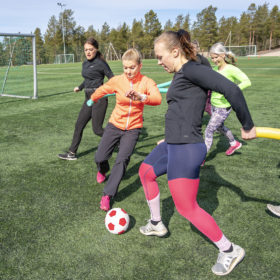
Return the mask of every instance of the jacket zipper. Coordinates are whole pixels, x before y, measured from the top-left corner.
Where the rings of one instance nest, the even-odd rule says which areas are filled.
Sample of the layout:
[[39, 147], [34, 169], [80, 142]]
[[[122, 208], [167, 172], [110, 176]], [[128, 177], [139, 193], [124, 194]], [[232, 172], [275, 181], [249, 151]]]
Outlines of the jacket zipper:
[[[127, 120], [125, 130], [127, 130], [129, 122], [130, 115], [131, 111], [131, 107], [132, 101], [130, 98], [130, 103], [129, 108]], [[133, 89], [133, 84], [131, 80], [130, 85], [131, 89]]]

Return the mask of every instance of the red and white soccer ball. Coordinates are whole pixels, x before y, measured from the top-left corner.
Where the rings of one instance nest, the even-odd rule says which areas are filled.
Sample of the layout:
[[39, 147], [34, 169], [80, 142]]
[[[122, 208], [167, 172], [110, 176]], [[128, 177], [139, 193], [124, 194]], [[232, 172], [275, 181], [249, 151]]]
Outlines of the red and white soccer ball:
[[127, 229], [129, 225], [129, 220], [130, 222], [129, 216], [127, 213], [127, 212], [120, 208], [113, 208], [107, 212], [105, 219], [105, 225], [107, 229], [110, 233], [116, 234], [120, 234], [124, 233]]

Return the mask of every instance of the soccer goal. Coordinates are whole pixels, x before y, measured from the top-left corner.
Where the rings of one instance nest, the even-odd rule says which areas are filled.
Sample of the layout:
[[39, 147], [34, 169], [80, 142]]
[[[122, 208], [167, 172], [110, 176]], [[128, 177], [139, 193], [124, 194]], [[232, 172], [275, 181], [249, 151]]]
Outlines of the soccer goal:
[[55, 56], [55, 59], [54, 64], [59, 64], [70, 63], [74, 63], [74, 54], [59, 54]]
[[225, 46], [228, 51], [232, 51], [235, 55], [236, 56], [256, 56], [257, 54], [257, 49], [256, 45], [246, 45], [242, 46]]
[[4, 96], [22, 98], [30, 98], [37, 99], [37, 81], [36, 58], [36, 46], [35, 35], [29, 34], [0, 33], [0, 96]]

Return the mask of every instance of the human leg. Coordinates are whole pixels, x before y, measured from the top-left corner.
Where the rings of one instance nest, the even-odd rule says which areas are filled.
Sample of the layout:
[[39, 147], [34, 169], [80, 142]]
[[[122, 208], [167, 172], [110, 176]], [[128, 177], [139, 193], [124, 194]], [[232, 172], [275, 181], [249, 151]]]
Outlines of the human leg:
[[91, 117], [91, 108], [86, 105], [86, 102], [84, 102], [79, 113], [76, 123], [71, 145], [69, 149], [70, 152], [75, 153], [77, 152], [78, 148], [82, 138], [83, 132], [83, 131], [85, 127], [89, 121]]
[[161, 221], [160, 208], [160, 193], [156, 178], [166, 173], [167, 169], [167, 146], [166, 142], [162, 142], [162, 143], [155, 147], [151, 153], [149, 154], [141, 165], [139, 169], [139, 175], [144, 191], [147, 202], [150, 210], [151, 218], [147, 225], [140, 227], [140, 232], [145, 235], [151, 235], [164, 236], [168, 232], [165, 226]]
[[109, 122], [104, 131], [104, 133], [98, 146], [98, 148], [95, 155], [95, 161], [97, 166], [98, 172], [102, 173], [100, 174], [105, 174], [109, 171], [110, 167], [108, 161], [112, 154], [114, 150], [116, 144], [118, 143], [121, 136], [121, 131]]
[[197, 194], [199, 186], [199, 177], [200, 165], [205, 156], [206, 150], [204, 144], [200, 143], [196, 144], [176, 145], [168, 145], [168, 164], [167, 168], [168, 182], [171, 194], [178, 212], [187, 219], [200, 231], [206, 236], [219, 248], [220, 252], [217, 262], [212, 269], [213, 272], [218, 275], [223, 275], [227, 274], [243, 259], [245, 252], [243, 249], [236, 245], [231, 243], [224, 235], [211, 215], [210, 215], [199, 206], [197, 202]]
[[106, 113], [106, 112], [108, 105], [108, 98], [102, 98], [96, 103], [92, 105], [92, 128], [94, 133], [99, 136], [102, 136], [104, 132], [103, 125], [104, 120]]
[[124, 175], [134, 149], [140, 134], [141, 130], [142, 129], [135, 129], [131, 130], [127, 130], [127, 131], [120, 130], [121, 135], [119, 139], [120, 139], [120, 142], [119, 151], [113, 167], [110, 174], [103, 191], [104, 195], [107, 195], [111, 197], [115, 196], [122, 178]]
[[218, 131], [224, 134], [228, 137], [233, 136], [232, 133], [230, 136], [231, 130], [230, 132], [227, 128], [227, 132], [224, 133], [223, 129], [222, 129], [224, 126], [224, 122], [228, 116], [230, 112], [231, 111], [224, 108], [219, 108], [212, 106], [212, 114], [208, 124], [205, 131], [205, 142], [207, 150], [208, 153], [210, 151], [213, 141], [213, 136], [215, 131], [220, 130]]

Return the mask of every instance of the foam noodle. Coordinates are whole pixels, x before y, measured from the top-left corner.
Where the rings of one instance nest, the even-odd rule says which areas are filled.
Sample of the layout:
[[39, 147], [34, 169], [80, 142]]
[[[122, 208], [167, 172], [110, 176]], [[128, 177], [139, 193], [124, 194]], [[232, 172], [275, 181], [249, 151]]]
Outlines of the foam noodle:
[[269, 138], [273, 139], [280, 140], [280, 129], [267, 127], [256, 127], [256, 136], [258, 137], [265, 138]]
[[171, 81], [167, 81], [169, 82], [162, 83], [157, 85], [158, 88], [162, 88], [167, 87], [171, 84]]
[[169, 88], [159, 88], [160, 93], [167, 93], [168, 89]]

